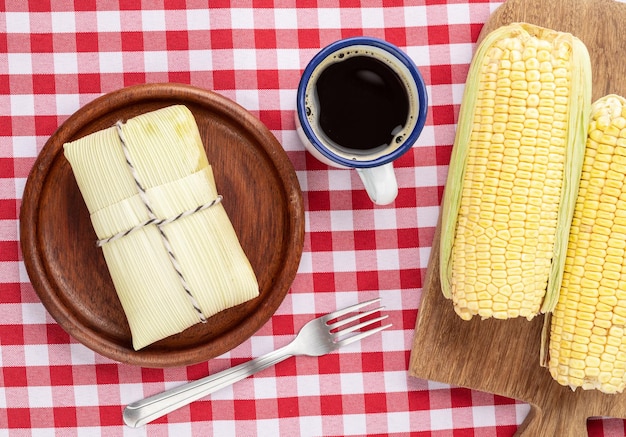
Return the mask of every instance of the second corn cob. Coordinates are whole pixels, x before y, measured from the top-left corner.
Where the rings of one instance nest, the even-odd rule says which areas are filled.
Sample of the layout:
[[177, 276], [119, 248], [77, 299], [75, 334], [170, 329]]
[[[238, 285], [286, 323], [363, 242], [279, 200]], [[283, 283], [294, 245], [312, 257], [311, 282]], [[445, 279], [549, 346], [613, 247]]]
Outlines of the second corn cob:
[[557, 295], [571, 221], [582, 163], [591, 95], [591, 70], [589, 56], [583, 43], [571, 35], [524, 23], [516, 23], [498, 29], [489, 34], [479, 47], [470, 67], [451, 159], [442, 212], [440, 259], [440, 277], [443, 294], [453, 300], [455, 310], [462, 319], [470, 319], [475, 315], [487, 318], [533, 317], [541, 311], [551, 311]]
[[548, 364], [551, 375], [561, 384], [572, 388], [597, 389], [606, 393], [622, 392], [626, 386], [626, 152], [626, 98], [609, 94], [593, 104], [581, 181], [569, 241], [563, 279], [558, 302], [551, 317]]

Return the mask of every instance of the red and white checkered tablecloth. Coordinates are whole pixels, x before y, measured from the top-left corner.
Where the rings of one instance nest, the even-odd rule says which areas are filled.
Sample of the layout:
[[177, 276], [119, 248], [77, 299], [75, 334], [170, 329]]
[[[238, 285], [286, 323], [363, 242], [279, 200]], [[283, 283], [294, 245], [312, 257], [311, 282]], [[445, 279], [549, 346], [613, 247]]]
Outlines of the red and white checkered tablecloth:
[[[31, 0], [0, 0], [0, 436], [162, 436], [166, 435], [269, 436], [411, 435], [424, 436], [512, 436], [529, 411], [528, 405], [515, 400], [409, 377], [407, 371], [412, 337], [444, 183], [464, 82], [476, 39], [489, 14], [500, 4], [500, 0], [298, 0]], [[292, 288], [274, 316], [251, 338], [228, 353], [204, 363], [181, 368], [149, 369], [120, 364], [94, 353], [65, 333], [42, 306], [26, 274], [19, 246], [19, 208], [26, 179], [38, 153], [54, 130], [79, 108], [100, 95], [129, 85], [154, 82], [180, 82], [214, 90], [246, 107], [275, 134], [293, 163], [304, 195], [306, 230], [302, 259]], [[320, 48], [340, 38], [364, 34], [385, 39], [402, 48], [420, 68], [428, 87], [430, 106], [426, 128], [414, 148], [396, 163], [400, 194], [394, 204], [385, 207], [372, 206], [355, 171], [332, 169], [315, 161], [298, 140], [293, 119], [296, 90], [302, 69]], [[141, 428], [124, 427], [121, 414], [125, 404], [260, 355], [287, 343], [305, 322], [321, 313], [381, 295], [394, 327], [374, 337], [319, 358], [300, 357], [286, 361]], [[624, 421], [615, 419], [597, 419], [589, 421], [590, 436], [624, 436]]]

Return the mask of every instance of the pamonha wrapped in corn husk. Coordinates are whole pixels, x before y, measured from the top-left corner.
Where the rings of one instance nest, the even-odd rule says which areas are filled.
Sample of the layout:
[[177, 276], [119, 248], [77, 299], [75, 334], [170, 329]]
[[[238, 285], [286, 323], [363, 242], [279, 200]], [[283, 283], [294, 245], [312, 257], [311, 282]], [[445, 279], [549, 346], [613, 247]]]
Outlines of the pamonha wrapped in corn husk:
[[185, 106], [175, 105], [146, 113], [64, 145], [64, 153], [69, 161], [86, 204], [116, 290], [130, 326], [134, 348], [139, 349], [203, 321], [218, 312], [256, 297], [259, 291], [255, 275], [222, 204], [193, 114]]

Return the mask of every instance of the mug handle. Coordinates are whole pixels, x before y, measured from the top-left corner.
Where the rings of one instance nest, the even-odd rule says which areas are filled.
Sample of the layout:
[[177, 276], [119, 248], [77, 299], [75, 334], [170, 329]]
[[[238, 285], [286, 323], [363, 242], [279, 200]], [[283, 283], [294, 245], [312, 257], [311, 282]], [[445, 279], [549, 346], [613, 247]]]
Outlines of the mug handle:
[[358, 168], [356, 169], [361, 179], [370, 198], [375, 204], [382, 205], [386, 205], [393, 202], [397, 196], [398, 191], [397, 181], [394, 172], [393, 165], [391, 162], [380, 166], [365, 168]]

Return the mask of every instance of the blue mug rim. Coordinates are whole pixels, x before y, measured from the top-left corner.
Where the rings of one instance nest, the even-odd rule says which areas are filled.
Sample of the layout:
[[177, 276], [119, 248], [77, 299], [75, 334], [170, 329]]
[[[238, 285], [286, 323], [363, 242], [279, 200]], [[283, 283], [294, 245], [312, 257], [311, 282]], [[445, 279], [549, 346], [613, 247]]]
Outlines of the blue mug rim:
[[[304, 71], [300, 80], [297, 92], [297, 114], [303, 131], [309, 141], [323, 156], [332, 161], [343, 166], [355, 168], [369, 168], [386, 164], [395, 160], [410, 150], [421, 134], [426, 122], [428, 106], [428, 100], [425, 82], [418, 68], [409, 56], [390, 42], [374, 37], [358, 36], [338, 40], [328, 45], [318, 52], [309, 62]], [[362, 161], [345, 158], [331, 152], [319, 142], [306, 116], [305, 97], [307, 85], [314, 70], [320, 62], [334, 52], [352, 45], [361, 45], [377, 47], [391, 54], [401, 62], [409, 71], [418, 91], [418, 100], [419, 104], [416, 125], [404, 142], [402, 146], [387, 154], [371, 160]]]

